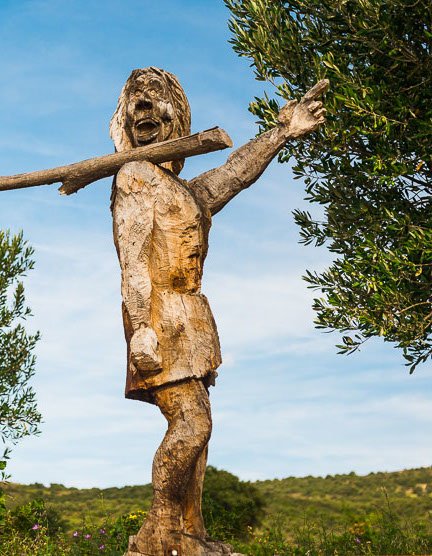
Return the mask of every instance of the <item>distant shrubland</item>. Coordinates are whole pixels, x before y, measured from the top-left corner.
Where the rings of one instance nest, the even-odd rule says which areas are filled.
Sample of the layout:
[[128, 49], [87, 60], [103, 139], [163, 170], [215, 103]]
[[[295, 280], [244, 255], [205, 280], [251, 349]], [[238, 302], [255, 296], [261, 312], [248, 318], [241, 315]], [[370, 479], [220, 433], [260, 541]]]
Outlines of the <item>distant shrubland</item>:
[[[432, 554], [432, 467], [388, 473], [373, 473], [361, 477], [354, 473], [322, 477], [309, 477], [251, 482], [245, 482], [228, 472], [208, 467], [203, 500], [203, 511], [210, 536], [233, 543], [240, 552], [253, 556], [313, 556], [363, 554]], [[126, 548], [128, 536], [137, 531], [150, 505], [152, 490], [151, 485], [101, 489], [76, 489], [53, 483], [48, 488], [41, 484], [22, 485], [11, 483], [4, 485], [7, 510], [4, 516], [0, 541], [0, 556], [47, 556], [108, 554], [121, 556]]]

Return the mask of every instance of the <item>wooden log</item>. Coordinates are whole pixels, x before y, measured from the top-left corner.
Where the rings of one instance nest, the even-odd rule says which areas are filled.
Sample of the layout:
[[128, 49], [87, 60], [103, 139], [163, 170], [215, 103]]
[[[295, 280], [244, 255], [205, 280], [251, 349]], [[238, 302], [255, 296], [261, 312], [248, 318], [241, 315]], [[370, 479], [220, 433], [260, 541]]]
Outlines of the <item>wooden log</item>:
[[192, 135], [152, 144], [130, 150], [94, 158], [56, 168], [9, 176], [0, 176], [0, 191], [17, 189], [61, 182], [63, 185], [59, 188], [60, 194], [67, 195], [75, 192], [89, 184], [100, 179], [113, 175], [126, 163], [135, 161], [146, 160], [156, 163], [172, 161], [227, 148], [232, 146], [232, 141], [226, 132], [218, 126]]

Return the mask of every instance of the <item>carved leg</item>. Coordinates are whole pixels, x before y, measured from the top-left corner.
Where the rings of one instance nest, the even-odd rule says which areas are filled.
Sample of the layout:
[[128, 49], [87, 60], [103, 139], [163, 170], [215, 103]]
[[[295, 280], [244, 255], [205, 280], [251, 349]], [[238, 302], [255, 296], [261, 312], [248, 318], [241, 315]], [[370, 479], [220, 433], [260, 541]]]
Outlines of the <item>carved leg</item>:
[[206, 538], [206, 532], [202, 514], [202, 492], [207, 462], [208, 448], [208, 444], [203, 450], [198, 458], [192, 475], [186, 490], [185, 496], [183, 502], [182, 514], [183, 514], [185, 530], [190, 534], [202, 538]]
[[[193, 530], [193, 534], [204, 534], [204, 529], [200, 508], [202, 502], [196, 500], [196, 496], [202, 496], [202, 482], [204, 477], [205, 463], [204, 453], [211, 434], [211, 419], [209, 398], [205, 387], [200, 380], [191, 380], [158, 389], [155, 393], [155, 400], [168, 422], [168, 429], [154, 459], [153, 466], [153, 480], [154, 496], [151, 510], [135, 540], [136, 549], [138, 553], [154, 556], [165, 556], [170, 546], [182, 548], [184, 541], [181, 534]], [[184, 556], [192, 556], [204, 554], [198, 544], [196, 550], [188, 545], [188, 555], [183, 551], [178, 551]], [[183, 510], [187, 511], [184, 519]]]

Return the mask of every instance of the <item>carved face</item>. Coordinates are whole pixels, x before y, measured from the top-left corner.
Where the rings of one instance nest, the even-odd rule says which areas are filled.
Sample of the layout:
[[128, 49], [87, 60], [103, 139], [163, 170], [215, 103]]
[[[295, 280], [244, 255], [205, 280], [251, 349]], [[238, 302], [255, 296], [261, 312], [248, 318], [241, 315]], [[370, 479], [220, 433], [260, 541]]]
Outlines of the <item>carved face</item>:
[[166, 81], [157, 75], [149, 73], [143, 75], [138, 78], [129, 94], [126, 109], [126, 130], [133, 147], [137, 147], [152, 143], [166, 140], [170, 138], [174, 128], [174, 110], [172, 100]]
[[[155, 67], [146, 68], [133, 70], [121, 92], [116, 110], [110, 122], [110, 134], [113, 140], [117, 153], [136, 147], [190, 134], [190, 107], [186, 96], [179, 82], [173, 74]], [[177, 174], [182, 170], [184, 160], [163, 163], [162, 165]]]

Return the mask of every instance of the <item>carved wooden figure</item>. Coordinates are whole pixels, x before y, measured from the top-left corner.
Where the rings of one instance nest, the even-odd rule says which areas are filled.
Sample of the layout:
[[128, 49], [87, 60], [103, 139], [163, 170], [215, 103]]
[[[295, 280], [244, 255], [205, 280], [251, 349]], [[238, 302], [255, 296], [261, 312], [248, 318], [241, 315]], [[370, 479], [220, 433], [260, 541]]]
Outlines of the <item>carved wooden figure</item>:
[[[229, 546], [207, 540], [201, 510], [201, 496], [207, 456], [207, 448], [212, 426], [208, 388], [214, 384], [221, 358], [217, 329], [207, 299], [201, 292], [201, 281], [212, 216], [221, 210], [235, 195], [255, 182], [273, 158], [289, 139], [299, 137], [314, 130], [324, 122], [325, 111], [316, 99], [327, 87], [327, 81], [318, 83], [300, 102], [291, 102], [280, 112], [278, 125], [234, 152], [223, 166], [209, 171], [188, 182], [177, 177], [183, 164], [179, 161], [157, 165], [147, 161], [127, 163], [121, 168], [114, 181], [112, 202], [114, 237], [122, 273], [123, 320], [128, 350], [126, 396], [156, 404], [168, 421], [168, 429], [154, 459], [152, 476], [154, 492], [152, 507], [138, 535], [130, 539], [129, 554], [201, 556], [212, 554], [231, 554]], [[175, 76], [156, 67], [133, 71], [121, 93], [117, 109], [111, 122], [111, 133], [117, 152], [189, 134], [190, 129], [190, 109], [185, 95]]]
[[127, 347], [126, 397], [157, 404], [168, 423], [168, 429], [154, 459], [152, 476], [154, 492], [152, 507], [138, 535], [130, 539], [127, 556], [215, 556], [232, 553], [229, 545], [207, 539], [201, 511], [202, 489], [212, 424], [208, 389], [215, 381], [221, 358], [217, 329], [207, 299], [201, 292], [201, 281], [212, 216], [221, 210], [233, 197], [256, 181], [274, 157], [290, 139], [298, 138], [318, 128], [325, 121], [325, 110], [317, 99], [329, 86], [326, 80], [320, 81], [299, 102], [291, 101], [280, 112], [278, 125], [232, 153], [225, 164], [187, 182], [178, 177], [185, 157], [232, 146], [225, 132], [217, 128], [186, 137], [190, 131], [190, 108], [184, 92], [174, 75], [160, 69], [150, 67], [133, 71], [122, 91], [110, 129], [117, 153], [53, 169], [0, 178], [0, 191], [63, 181], [60, 193], [69, 194], [98, 179], [117, 173], [113, 183], [112, 205], [114, 238], [122, 273], [123, 320]]

